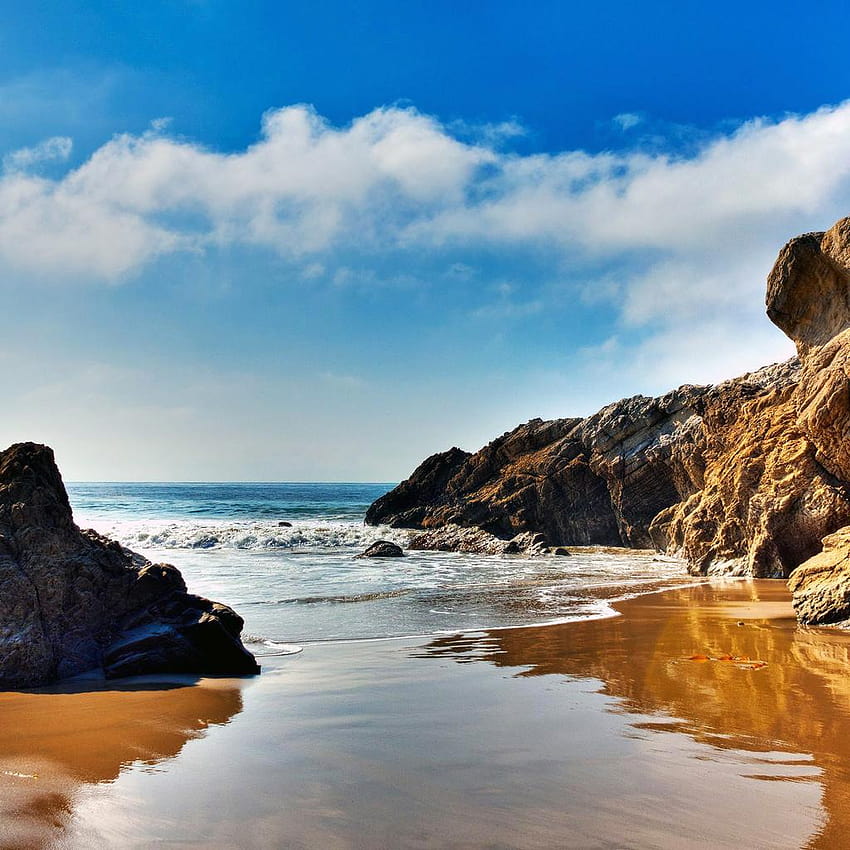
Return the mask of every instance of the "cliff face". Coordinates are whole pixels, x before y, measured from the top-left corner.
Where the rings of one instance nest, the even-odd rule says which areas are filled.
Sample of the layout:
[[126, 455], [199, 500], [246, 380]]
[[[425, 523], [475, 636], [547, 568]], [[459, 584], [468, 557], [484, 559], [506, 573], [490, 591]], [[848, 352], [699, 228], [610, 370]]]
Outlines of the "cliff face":
[[635, 397], [612, 404], [589, 418], [528, 422], [471, 456], [457, 449], [428, 459], [409, 479], [370, 507], [367, 522], [430, 529], [433, 536], [441, 529], [480, 528], [502, 538], [521, 532], [543, 533], [549, 545], [608, 544], [651, 546], [686, 557], [693, 572], [728, 572], [774, 577], [786, 576], [821, 549], [822, 538], [850, 522], [850, 221], [845, 218], [828, 231], [795, 238], [783, 248], [768, 279], [767, 315], [796, 343], [799, 357], [712, 387], [685, 386], [657, 399]]
[[684, 387], [658, 399], [638, 396], [610, 405], [588, 419], [533, 420], [507, 433], [471, 456], [457, 449], [427, 459], [408, 480], [370, 506], [366, 522], [427, 529], [455, 526], [482, 529], [497, 537], [508, 538], [523, 532], [541, 532], [550, 544], [650, 545], [649, 524], [658, 512], [692, 493], [701, 479], [702, 463], [692, 439], [699, 420], [697, 408], [708, 388]]
[[100, 667], [108, 677], [163, 672], [239, 674], [257, 672], [259, 668], [239, 640], [243, 620], [228, 607], [187, 593], [180, 571], [170, 565], [154, 564], [91, 531], [81, 531], [73, 522], [71, 508], [50, 448], [26, 442], [0, 452], [0, 687], [28, 687]]
[[[586, 419], [534, 420], [507, 433], [473, 455], [457, 449], [427, 459], [405, 482], [370, 506], [366, 521], [427, 530], [432, 547], [441, 537], [448, 548], [459, 548], [458, 527], [470, 529], [464, 540], [476, 542], [478, 528], [505, 540], [521, 532], [542, 533], [550, 546], [594, 544], [639, 547], [685, 552], [697, 569], [707, 569], [746, 554], [747, 518], [724, 512], [725, 501], [732, 501], [724, 491], [703, 502], [700, 494], [717, 489], [713, 479], [726, 480], [716, 468], [731, 448], [747, 456], [738, 439], [755, 409], [772, 408], [795, 390], [800, 363], [795, 359], [713, 387], [687, 385], [659, 398], [634, 397], [612, 404]], [[758, 484], [759, 477], [751, 468], [732, 487], [739, 493]], [[781, 422], [772, 428], [766, 421], [762, 429], [781, 439]], [[761, 575], [783, 570], [772, 561]], [[758, 445], [759, 436], [749, 442]]]

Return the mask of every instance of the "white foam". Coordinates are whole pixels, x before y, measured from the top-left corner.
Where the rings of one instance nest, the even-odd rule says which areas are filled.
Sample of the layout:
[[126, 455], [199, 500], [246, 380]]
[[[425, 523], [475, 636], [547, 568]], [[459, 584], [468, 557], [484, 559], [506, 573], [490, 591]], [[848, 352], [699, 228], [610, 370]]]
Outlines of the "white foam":
[[310, 520], [294, 521], [291, 526], [282, 526], [276, 521], [125, 520], [119, 521], [96, 518], [78, 517], [76, 521], [82, 527], [90, 527], [134, 550], [157, 549], [189, 549], [200, 550], [213, 549], [316, 551], [363, 548], [380, 539], [387, 539], [406, 547], [410, 532], [383, 526], [373, 527], [354, 522]]

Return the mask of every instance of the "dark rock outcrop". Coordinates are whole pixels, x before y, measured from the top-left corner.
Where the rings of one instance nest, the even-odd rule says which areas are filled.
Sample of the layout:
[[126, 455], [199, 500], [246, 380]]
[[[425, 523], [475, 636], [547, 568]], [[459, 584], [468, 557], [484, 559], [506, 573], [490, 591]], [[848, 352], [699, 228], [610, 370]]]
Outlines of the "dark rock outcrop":
[[356, 556], [358, 558], [374, 558], [403, 557], [404, 553], [400, 546], [393, 542], [384, 540], [378, 540], [372, 544], [362, 553]]
[[0, 453], [0, 688], [34, 686], [100, 667], [107, 676], [168, 672], [239, 674], [258, 672], [259, 667], [239, 641], [242, 619], [228, 607], [188, 594], [180, 572], [170, 565], [154, 564], [91, 531], [81, 531], [73, 522], [70, 504], [50, 448], [32, 443], [20, 443]]
[[426, 506], [435, 499], [439, 499], [450, 487], [450, 482], [461, 465], [470, 457], [469, 453], [455, 447], [444, 452], [438, 453], [426, 459], [408, 479], [374, 502], [368, 509], [365, 520], [369, 525], [386, 524], [396, 527], [420, 527], [427, 510]]

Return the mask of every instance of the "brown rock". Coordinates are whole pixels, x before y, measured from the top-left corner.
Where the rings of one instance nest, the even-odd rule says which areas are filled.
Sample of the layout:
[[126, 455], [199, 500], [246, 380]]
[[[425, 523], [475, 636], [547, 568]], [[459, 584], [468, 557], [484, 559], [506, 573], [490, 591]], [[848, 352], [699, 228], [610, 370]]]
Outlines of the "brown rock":
[[793, 239], [782, 249], [768, 278], [766, 301], [767, 314], [771, 320], [797, 344], [799, 354], [804, 357], [811, 347], [822, 345], [850, 326], [850, 274], [847, 269], [850, 260], [850, 217], [838, 221], [827, 233], [810, 233]]
[[[428, 458], [408, 479], [369, 508], [367, 523], [426, 529], [453, 528], [439, 537], [440, 548], [456, 545], [462, 552], [479, 545], [478, 551], [490, 551], [500, 545], [488, 540], [473, 544], [471, 535], [461, 536], [456, 528], [478, 529], [503, 542], [523, 532], [542, 533], [550, 545], [591, 544], [644, 546], [650, 544], [649, 525], [658, 512], [693, 492], [701, 478], [701, 462], [692, 440], [697, 426], [696, 403], [707, 387], [684, 387], [657, 399], [638, 396], [610, 405], [588, 419], [532, 420], [489, 444], [472, 456], [457, 449]], [[429, 546], [437, 545], [437, 536], [422, 539]]]
[[731, 572], [760, 576], [786, 576], [820, 550], [822, 539], [850, 521], [850, 221], [847, 217], [825, 232], [796, 237], [783, 248], [768, 279], [766, 304], [769, 317], [796, 343], [800, 357], [712, 387], [683, 387], [654, 400], [638, 396], [610, 405], [588, 419], [532, 420], [469, 456], [457, 449], [429, 459], [405, 482], [371, 507], [367, 521], [427, 529], [430, 545], [466, 547], [478, 545], [495, 551], [518, 533], [542, 533], [552, 546], [579, 544], [648, 546], [686, 557], [695, 572]]
[[850, 433], [850, 339], [850, 331], [844, 331], [822, 346], [810, 349], [804, 361], [799, 387], [795, 397], [799, 426], [816, 447], [818, 461], [829, 473], [842, 481], [850, 481], [850, 443], [847, 438]]
[[[715, 388], [687, 386], [655, 399], [638, 396], [612, 404], [587, 419], [534, 420], [502, 436], [472, 456], [453, 451], [451, 464], [445, 465], [446, 454], [429, 459], [408, 480], [371, 507], [366, 521], [424, 528], [427, 534], [415, 537], [411, 546], [496, 553], [518, 533], [543, 533], [548, 546], [602, 545], [682, 549], [680, 509], [705, 486], [706, 436], [702, 418], [709, 409], [716, 427], [737, 421], [741, 406], [758, 396], [769, 396], [775, 387], [792, 387], [797, 377], [797, 360], [766, 368]], [[731, 526], [725, 532], [730, 541], [721, 558], [741, 556], [746, 550], [743, 534], [730, 534]], [[432, 487], [433, 469], [449, 467], [442, 487]], [[697, 540], [692, 555], [706, 556], [711, 540]], [[427, 486], [419, 483], [425, 469]]]
[[692, 572], [713, 573], [724, 572], [765, 577], [786, 577], [798, 564], [819, 550], [821, 537], [850, 520], [850, 508], [843, 490], [816, 460], [816, 449], [797, 424], [794, 383], [772, 390], [755, 392], [739, 381], [732, 387], [721, 387], [707, 399], [703, 420], [705, 487], [673, 510], [667, 520], [667, 549], [687, 558]]
[[807, 624], [833, 624], [850, 620], [850, 526], [846, 526], [823, 539], [823, 550], [798, 567], [792, 574], [788, 582], [795, 611], [800, 621]]

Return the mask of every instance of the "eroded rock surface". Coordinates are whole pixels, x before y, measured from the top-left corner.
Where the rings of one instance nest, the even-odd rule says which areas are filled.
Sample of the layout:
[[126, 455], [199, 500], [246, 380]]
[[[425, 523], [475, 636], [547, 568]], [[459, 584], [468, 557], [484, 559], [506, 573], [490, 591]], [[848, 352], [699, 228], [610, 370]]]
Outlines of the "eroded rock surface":
[[812, 625], [846, 623], [850, 618], [850, 525], [824, 538], [822, 551], [805, 562], [793, 572], [788, 582], [796, 614], [801, 621]]
[[[758, 575], [780, 574], [794, 558], [770, 557], [764, 552], [769, 529], [760, 527], [764, 517], [755, 510], [743, 515], [761, 480], [755, 468], [763, 460], [751, 460], [740, 440], [754, 409], [770, 409], [793, 392], [799, 373], [799, 361], [793, 359], [716, 386], [685, 386], [656, 399], [638, 396], [612, 404], [587, 419], [532, 420], [471, 455], [457, 449], [429, 458], [401, 485], [371, 506], [366, 522], [424, 529], [411, 539], [411, 547], [501, 553], [517, 534], [540, 534], [539, 549], [573, 545], [652, 547], [689, 557], [696, 570], [746, 571], [753, 564]], [[759, 436], [749, 441], [751, 455], [768, 435], [781, 443], [784, 420], [772, 427], [767, 416]], [[825, 532], [815, 523], [813, 532], [800, 536], [801, 559], [810, 555]], [[729, 493], [724, 486], [731, 472], [722, 465], [732, 449], [739, 459], [730, 461], [733, 470], [742, 468]], [[798, 477], [817, 477], [819, 470], [813, 467], [794, 471]], [[761, 541], [749, 556], [750, 538]], [[832, 505], [832, 491], [818, 495]]]
[[426, 542], [465, 547], [502, 545], [518, 533], [542, 533], [548, 546], [592, 544], [650, 546], [687, 558], [693, 572], [785, 577], [822, 549], [822, 539], [850, 522], [850, 219], [842, 219], [827, 232], [806, 234], [791, 240], [781, 251], [768, 279], [766, 304], [769, 317], [796, 343], [799, 357], [712, 387], [684, 386], [655, 400], [639, 396], [622, 400], [585, 419], [532, 420], [471, 455], [457, 449], [428, 459], [408, 480], [372, 506], [366, 521], [423, 529]]
[[108, 677], [157, 672], [175, 672], [237, 674], [258, 672], [257, 663], [239, 641], [243, 620], [228, 607], [189, 594], [179, 570], [169, 565], [154, 564], [91, 531], [82, 531], [73, 523], [71, 507], [51, 450], [43, 445], [21, 442], [0, 453], [0, 688], [23, 687], [45, 683], [100, 667]]
[[475, 551], [474, 533], [461, 534], [458, 529], [479, 530], [489, 535], [476, 551], [491, 551], [522, 533], [542, 533], [546, 545], [650, 545], [649, 523], [661, 510], [691, 494], [701, 481], [701, 461], [693, 439], [699, 423], [698, 404], [708, 387], [683, 387], [658, 399], [638, 396], [610, 405], [588, 419], [533, 420], [507, 433], [472, 455], [457, 449], [428, 458], [407, 480], [372, 505], [366, 517], [368, 523], [418, 528], [428, 531], [447, 529], [447, 533], [413, 538], [412, 547], [441, 538], [449, 549], [452, 537], [459, 539], [458, 550]]
[[794, 380], [799, 370], [794, 366], [786, 373], [786, 380], [761, 389], [741, 379], [720, 386], [706, 399], [700, 439], [705, 466], [703, 488], [670, 511], [665, 549], [685, 556], [693, 573], [730, 573], [763, 577], [783, 577], [821, 548], [821, 537], [850, 521], [850, 507], [844, 486], [828, 473], [817, 460], [817, 449], [798, 422], [796, 402], [799, 384]]

